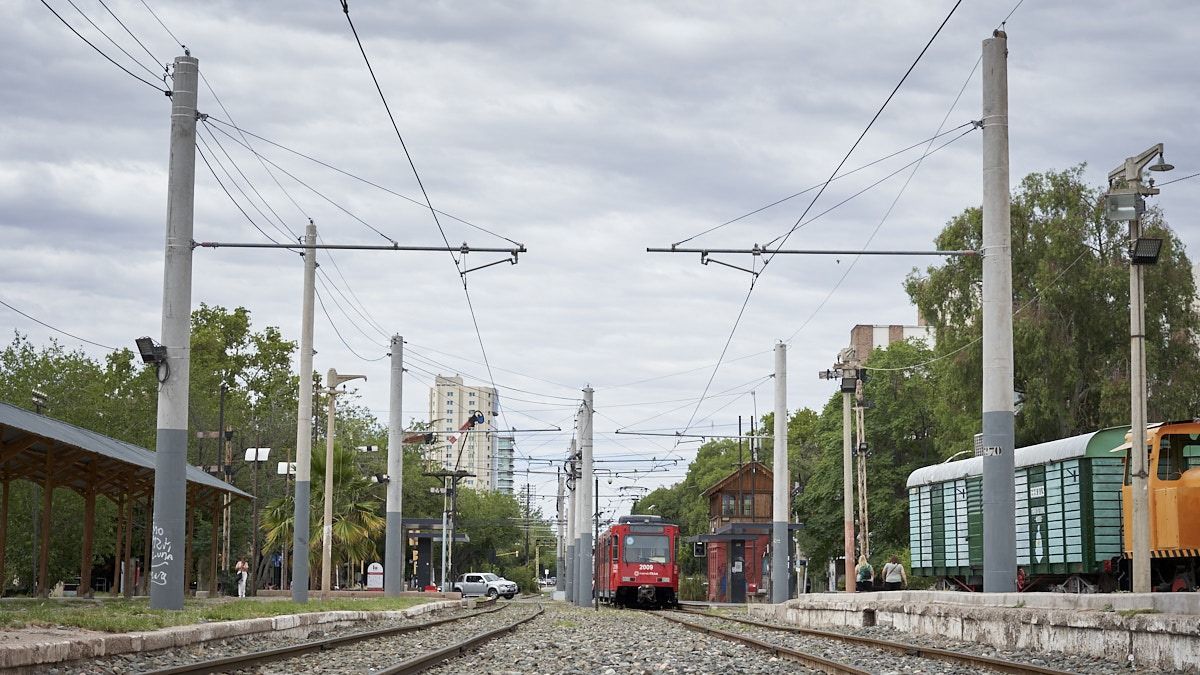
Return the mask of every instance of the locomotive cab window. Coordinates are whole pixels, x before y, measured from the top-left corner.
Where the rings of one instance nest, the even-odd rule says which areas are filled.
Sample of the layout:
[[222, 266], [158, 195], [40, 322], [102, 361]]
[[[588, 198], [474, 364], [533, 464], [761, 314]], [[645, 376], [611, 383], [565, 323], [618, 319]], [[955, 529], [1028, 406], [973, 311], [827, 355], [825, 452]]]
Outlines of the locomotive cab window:
[[1172, 434], [1161, 437], [1157, 471], [1158, 479], [1167, 481], [1178, 480], [1186, 470], [1195, 466], [1200, 466], [1200, 436], [1193, 434]]
[[611, 558], [614, 562], [619, 561], [619, 541], [614, 538], [611, 542]]
[[632, 534], [626, 536], [624, 540], [625, 555], [623, 560], [627, 563], [669, 563], [671, 554], [668, 537], [664, 535], [644, 535]]

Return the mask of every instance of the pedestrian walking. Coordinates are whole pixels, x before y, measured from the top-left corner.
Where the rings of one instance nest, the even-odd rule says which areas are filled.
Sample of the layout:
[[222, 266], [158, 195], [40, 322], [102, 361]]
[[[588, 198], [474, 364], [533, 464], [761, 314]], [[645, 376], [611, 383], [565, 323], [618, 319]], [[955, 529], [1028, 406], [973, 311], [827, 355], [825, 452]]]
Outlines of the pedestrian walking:
[[874, 574], [872, 567], [865, 556], [860, 556], [858, 562], [856, 569], [856, 589], [860, 591], [868, 591], [873, 590]]
[[900, 562], [897, 555], [892, 555], [883, 569], [884, 582], [885, 590], [890, 591], [900, 590], [907, 585], [907, 581], [904, 567]]
[[246, 597], [246, 585], [249, 569], [248, 563], [241, 556], [235, 565], [235, 571], [237, 575], [238, 598], [242, 598]]

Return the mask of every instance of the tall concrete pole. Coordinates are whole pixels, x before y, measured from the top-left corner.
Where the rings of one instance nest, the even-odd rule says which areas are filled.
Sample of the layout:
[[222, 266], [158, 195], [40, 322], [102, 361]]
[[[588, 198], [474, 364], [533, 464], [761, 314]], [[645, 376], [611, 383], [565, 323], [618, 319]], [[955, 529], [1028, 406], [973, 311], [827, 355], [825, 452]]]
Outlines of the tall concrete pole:
[[[1148, 488], [1148, 459], [1146, 449], [1146, 357], [1144, 345], [1144, 310], [1143, 265], [1130, 264], [1131, 402], [1131, 435], [1130, 466], [1132, 505], [1132, 590], [1136, 593], [1150, 593], [1152, 589], [1150, 551], [1151, 547]], [[1140, 234], [1140, 222], [1135, 218], [1129, 222], [1131, 250]]]
[[591, 606], [593, 568], [592, 570], [593, 539], [592, 509], [594, 497], [593, 484], [594, 479], [593, 454], [593, 391], [590, 386], [583, 389], [583, 411], [580, 428], [581, 480], [581, 498], [578, 503], [581, 519], [579, 546], [580, 571], [577, 586], [579, 590], [580, 606]]
[[566, 516], [565, 503], [565, 490], [564, 477], [560, 468], [558, 478], [556, 509], [557, 518], [556, 523], [557, 540], [556, 551], [556, 581], [555, 590], [560, 591], [565, 590], [565, 578], [563, 574], [563, 566], [565, 555], [566, 530], [564, 520]]
[[578, 479], [577, 462], [575, 458], [576, 450], [576, 441], [573, 437], [570, 443], [568, 467], [570, 471], [569, 505], [567, 547], [567, 593], [566, 598], [567, 602], [572, 603], [576, 602], [575, 591], [578, 564], [577, 557], [578, 501], [579, 483]]
[[387, 466], [388, 480], [386, 491], [386, 528], [384, 566], [384, 595], [397, 598], [404, 589], [404, 551], [406, 540], [402, 520], [403, 471], [403, 423], [402, 402], [403, 380], [403, 338], [395, 334], [391, 340], [391, 358], [389, 422]]
[[187, 55], [175, 58], [172, 99], [161, 344], [166, 348], [165, 362], [157, 364], [160, 382], [158, 398], [152, 533], [154, 546], [149, 567], [150, 607], [157, 609], [182, 609], [184, 600], [186, 482], [189, 378], [190, 362], [190, 315], [194, 202], [196, 119], [198, 59]]
[[774, 441], [773, 456], [773, 489], [771, 575], [771, 603], [782, 603], [789, 598], [789, 576], [787, 566], [791, 546], [788, 529], [790, 514], [789, 475], [787, 442], [787, 412], [786, 345], [781, 341], [775, 347]]
[[330, 600], [332, 590], [332, 572], [333, 486], [334, 441], [335, 429], [337, 371], [332, 368], [328, 370], [326, 382], [328, 398], [327, 415], [325, 474], [323, 489], [322, 569], [322, 599]]
[[308, 601], [309, 573], [311, 474], [312, 414], [313, 390], [313, 335], [317, 229], [311, 219], [306, 227], [305, 242], [301, 337], [299, 351], [299, 388], [296, 445], [296, 466], [294, 493], [294, 530], [292, 554], [292, 600], [302, 604]]
[[1016, 592], [1014, 445], [1012, 288], [1010, 216], [1007, 57], [1006, 37], [1002, 31], [995, 31], [992, 38], [983, 41], [983, 279], [982, 298], [983, 332], [982, 360], [983, 520], [984, 592]]
[[[856, 592], [855, 561], [854, 492], [851, 411], [851, 392], [846, 391], [843, 385], [843, 491], [845, 591], [851, 593]], [[849, 370], [842, 370], [842, 381], [844, 382]]]

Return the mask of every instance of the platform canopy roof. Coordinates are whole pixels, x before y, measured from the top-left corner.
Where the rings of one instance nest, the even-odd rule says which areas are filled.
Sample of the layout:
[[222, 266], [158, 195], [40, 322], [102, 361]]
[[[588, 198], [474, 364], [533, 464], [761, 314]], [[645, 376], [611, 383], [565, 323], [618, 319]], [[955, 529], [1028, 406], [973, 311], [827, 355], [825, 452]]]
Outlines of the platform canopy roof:
[[[5, 403], [0, 403], [0, 479], [24, 479], [44, 484], [49, 476], [54, 486], [71, 489], [81, 494], [90, 489], [115, 500], [123, 494], [135, 497], [152, 494], [155, 469], [155, 453], [147, 449]], [[208, 501], [227, 493], [235, 497], [250, 499], [250, 495], [192, 466], [187, 466], [188, 497], [195, 503]]]

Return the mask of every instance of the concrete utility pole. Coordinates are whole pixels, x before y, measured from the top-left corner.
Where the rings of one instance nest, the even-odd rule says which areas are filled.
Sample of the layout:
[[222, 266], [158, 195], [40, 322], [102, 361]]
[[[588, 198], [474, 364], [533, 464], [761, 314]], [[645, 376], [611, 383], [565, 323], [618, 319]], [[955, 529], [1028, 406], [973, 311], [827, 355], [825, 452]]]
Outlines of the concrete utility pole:
[[565, 505], [565, 492], [564, 477], [561, 468], [558, 471], [558, 486], [556, 505], [556, 531], [557, 535], [556, 550], [556, 578], [555, 591], [565, 591], [565, 581], [563, 564], [565, 557], [565, 550], [566, 536], [564, 520], [566, 516]]
[[1109, 173], [1109, 190], [1106, 196], [1106, 217], [1109, 221], [1129, 221], [1130, 261], [1130, 365], [1131, 421], [1129, 466], [1132, 509], [1132, 532], [1126, 534], [1126, 542], [1132, 540], [1132, 591], [1138, 593], [1152, 592], [1150, 526], [1148, 488], [1148, 455], [1146, 447], [1147, 403], [1146, 399], [1147, 383], [1145, 345], [1143, 265], [1156, 263], [1161, 249], [1162, 239], [1141, 238], [1139, 217], [1144, 210], [1144, 195], [1158, 195], [1159, 189], [1142, 184], [1142, 172], [1157, 154], [1158, 162], [1149, 167], [1150, 171], [1163, 172], [1175, 168], [1163, 160], [1163, 145], [1159, 143], [1136, 156], [1125, 159], [1123, 164]]
[[317, 228], [311, 219], [306, 228], [305, 240], [301, 335], [299, 350], [299, 386], [296, 449], [292, 562], [292, 600], [302, 604], [308, 601], [309, 569], [311, 477], [312, 412], [313, 394], [313, 339]]
[[386, 526], [384, 568], [384, 594], [388, 597], [398, 597], [405, 587], [404, 578], [404, 564], [405, 534], [402, 521], [403, 473], [403, 422], [402, 401], [403, 379], [403, 338], [395, 334], [391, 340], [391, 355], [389, 425], [387, 462], [388, 483], [386, 489]]
[[1014, 453], [1014, 420], [1012, 294], [1007, 61], [1007, 43], [1004, 31], [995, 30], [992, 37], [983, 41], [983, 102], [982, 106], [983, 136], [983, 238], [982, 335], [983, 544], [985, 592], [1016, 592]]
[[[819, 372], [819, 379], [839, 380], [841, 392], [843, 396], [843, 507], [845, 592], [856, 592], [855, 571], [855, 547], [853, 461], [852, 438], [852, 409], [851, 396], [855, 393], [858, 386], [858, 365], [855, 347], [848, 347], [839, 352], [837, 361], [831, 369]], [[831, 571], [836, 570], [836, 565], [830, 564]]]
[[149, 565], [150, 607], [157, 609], [182, 609], [184, 596], [185, 557], [184, 552], [185, 531], [188, 410], [190, 355], [190, 316], [197, 106], [198, 60], [185, 51], [185, 55], [174, 59], [164, 278], [161, 341], [166, 353], [156, 364], [160, 382], [158, 398], [152, 531], [153, 547]]
[[863, 376], [861, 371], [856, 378], [855, 399], [856, 404], [854, 408], [857, 433], [857, 483], [859, 515], [859, 530], [861, 555], [870, 558], [870, 549], [866, 461], [868, 452], [865, 434], [865, 401], [863, 393]]
[[367, 379], [361, 375], [339, 375], [335, 369], [330, 368], [327, 374], [327, 393], [329, 397], [327, 415], [325, 478], [323, 490], [323, 503], [324, 507], [322, 541], [322, 597], [326, 600], [331, 599], [332, 585], [332, 557], [334, 446], [337, 386], [355, 379]]
[[577, 586], [580, 606], [585, 607], [591, 604], [593, 571], [592, 567], [593, 543], [592, 519], [589, 515], [594, 497], [593, 492], [594, 469], [593, 464], [593, 389], [589, 386], [583, 389], [583, 412], [580, 428], [581, 478], [580, 521], [579, 554], [580, 566]]
[[567, 542], [567, 552], [565, 568], [567, 576], [566, 598], [568, 602], [572, 603], [576, 601], [575, 591], [577, 567], [577, 543], [576, 539], [578, 512], [578, 478], [576, 454], [576, 439], [572, 438], [569, 447], [569, 459], [567, 464], [568, 472], [569, 505]]
[[773, 468], [773, 502], [771, 572], [771, 601], [776, 604], [786, 601], [789, 595], [789, 576], [787, 566], [790, 549], [789, 525], [790, 519], [790, 501], [787, 445], [786, 358], [786, 345], [782, 341], [775, 346], [775, 390]]

